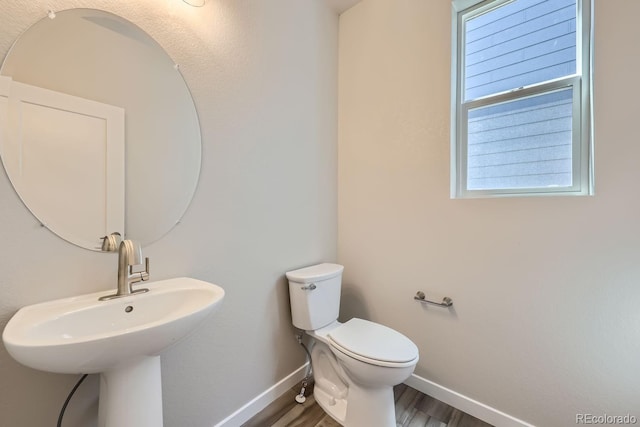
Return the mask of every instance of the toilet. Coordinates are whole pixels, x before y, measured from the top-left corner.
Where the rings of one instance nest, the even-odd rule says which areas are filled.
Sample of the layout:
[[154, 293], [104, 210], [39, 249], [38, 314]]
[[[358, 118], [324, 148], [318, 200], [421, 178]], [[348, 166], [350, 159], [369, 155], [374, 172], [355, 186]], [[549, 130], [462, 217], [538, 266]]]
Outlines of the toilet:
[[344, 427], [396, 427], [393, 387], [407, 379], [413, 372], [419, 357], [418, 348], [409, 338], [391, 328], [366, 320], [354, 318], [344, 323], [338, 322], [343, 266], [337, 264], [323, 263], [285, 273], [288, 280], [292, 318], [294, 326], [305, 331], [312, 341], [311, 360], [315, 380], [314, 397], [323, 410]]

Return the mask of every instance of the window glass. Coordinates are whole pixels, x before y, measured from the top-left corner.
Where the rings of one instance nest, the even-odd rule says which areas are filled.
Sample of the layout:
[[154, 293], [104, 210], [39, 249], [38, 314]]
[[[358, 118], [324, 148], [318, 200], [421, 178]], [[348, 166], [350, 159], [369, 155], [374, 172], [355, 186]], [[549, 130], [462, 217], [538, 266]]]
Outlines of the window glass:
[[476, 108], [469, 111], [468, 118], [467, 189], [472, 190], [559, 186], [572, 186], [572, 88], [491, 106]]
[[576, 0], [555, 0], [551, 1], [531, 0], [516, 0], [467, 20], [464, 31], [464, 76], [465, 100], [475, 99], [483, 96], [565, 76], [575, 74], [576, 70]]

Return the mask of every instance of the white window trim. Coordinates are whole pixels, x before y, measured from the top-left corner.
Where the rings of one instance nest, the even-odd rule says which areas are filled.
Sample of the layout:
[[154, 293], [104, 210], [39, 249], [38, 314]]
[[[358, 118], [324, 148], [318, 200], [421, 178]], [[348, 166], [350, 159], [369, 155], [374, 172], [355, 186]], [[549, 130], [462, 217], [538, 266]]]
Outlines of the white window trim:
[[[473, 11], [494, 8], [513, 0], [452, 0], [452, 37], [451, 124], [451, 153], [450, 157], [451, 179], [451, 198], [477, 198], [515, 196], [535, 196], [594, 195], [593, 126], [593, 85], [592, 81], [593, 61], [593, 31], [592, 0], [577, 0], [576, 34], [582, 34], [577, 39], [577, 50], [580, 57], [576, 64], [576, 75], [570, 76], [501, 93], [473, 100], [462, 106], [461, 51], [458, 47], [458, 42], [461, 38], [463, 14]], [[497, 101], [507, 101], [569, 87], [573, 87], [573, 115], [579, 119], [574, 121], [572, 134], [581, 140], [573, 142], [573, 171], [574, 183], [573, 187], [549, 188], [530, 188], [483, 190], [466, 190], [466, 141], [463, 145], [457, 136], [466, 134], [466, 120], [461, 119], [467, 115], [469, 108], [493, 104]]]

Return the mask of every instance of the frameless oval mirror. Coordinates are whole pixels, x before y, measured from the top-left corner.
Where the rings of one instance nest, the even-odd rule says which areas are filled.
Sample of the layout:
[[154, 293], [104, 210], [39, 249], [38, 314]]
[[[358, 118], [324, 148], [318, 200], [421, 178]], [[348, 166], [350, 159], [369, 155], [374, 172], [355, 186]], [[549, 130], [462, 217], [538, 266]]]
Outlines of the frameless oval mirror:
[[188, 88], [177, 67], [161, 46], [136, 25], [114, 14], [94, 9], [71, 9], [50, 14], [35, 24], [19, 37], [7, 55], [0, 70], [0, 156], [11, 182], [25, 204], [41, 223], [66, 240], [87, 249], [100, 250], [103, 237], [115, 232], [145, 244], [155, 241], [177, 224], [191, 201], [199, 177], [201, 158], [201, 139], [197, 113]]

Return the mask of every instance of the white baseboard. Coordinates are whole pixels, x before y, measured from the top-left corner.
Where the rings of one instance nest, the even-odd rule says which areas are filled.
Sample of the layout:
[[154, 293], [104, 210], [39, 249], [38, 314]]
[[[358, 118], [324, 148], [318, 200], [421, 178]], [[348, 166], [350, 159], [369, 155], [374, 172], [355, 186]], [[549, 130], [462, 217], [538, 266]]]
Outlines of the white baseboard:
[[496, 409], [463, 395], [419, 376], [413, 374], [410, 378], [405, 381], [405, 384], [421, 392], [439, 400], [451, 406], [497, 427], [536, 427], [531, 424], [511, 416]]
[[[535, 426], [461, 394], [414, 374], [404, 382], [409, 386], [419, 391], [473, 416], [497, 427], [535, 427]], [[288, 390], [293, 387], [303, 379], [306, 373], [308, 364], [305, 364], [257, 396], [230, 415], [218, 423], [213, 427], [239, 427], [253, 417]]]
[[305, 364], [284, 378], [274, 385], [257, 396], [230, 415], [215, 425], [214, 427], [239, 427], [254, 416], [287, 391], [304, 379], [307, 369], [308, 363]]

